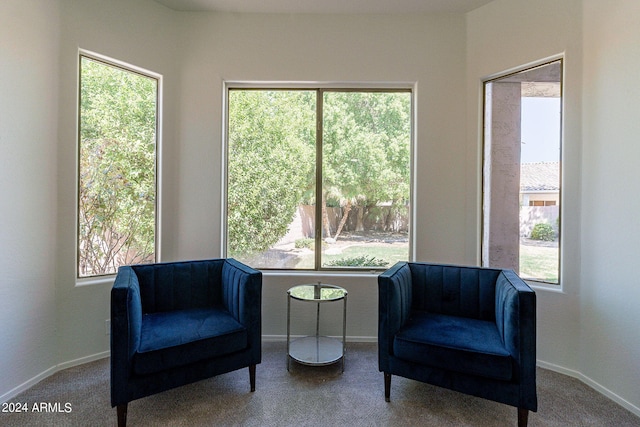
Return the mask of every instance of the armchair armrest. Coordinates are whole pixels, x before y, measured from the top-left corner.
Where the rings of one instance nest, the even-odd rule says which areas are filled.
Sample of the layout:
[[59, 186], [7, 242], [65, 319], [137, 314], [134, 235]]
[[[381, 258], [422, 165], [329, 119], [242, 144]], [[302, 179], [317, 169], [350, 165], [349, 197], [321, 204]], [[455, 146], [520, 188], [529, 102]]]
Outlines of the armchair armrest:
[[[131, 368], [131, 360], [140, 345], [142, 318], [142, 310], [139, 283], [136, 274], [130, 266], [124, 266], [119, 268], [111, 293], [111, 378], [112, 384], [126, 384]], [[125, 386], [113, 388], [117, 390], [126, 390]], [[117, 404], [123, 402], [116, 402], [112, 394], [112, 404]], [[120, 396], [121, 400], [126, 401], [126, 396]]]
[[226, 259], [222, 268], [222, 300], [225, 307], [237, 320], [251, 331], [256, 331], [258, 335], [258, 340], [261, 333], [261, 301], [262, 273], [254, 269], [231, 258]]
[[519, 277], [511, 270], [503, 270], [498, 277], [496, 284], [495, 304], [496, 312], [496, 324], [506, 347], [516, 362], [519, 377], [521, 382], [525, 383], [530, 379], [535, 379], [536, 351], [536, 299], [535, 292]]
[[387, 362], [389, 355], [393, 354], [393, 337], [410, 316], [412, 301], [412, 282], [411, 271], [408, 263], [404, 262], [400, 262], [378, 276], [379, 304], [379, 326], [378, 333], [380, 370], [385, 370], [383, 365]]

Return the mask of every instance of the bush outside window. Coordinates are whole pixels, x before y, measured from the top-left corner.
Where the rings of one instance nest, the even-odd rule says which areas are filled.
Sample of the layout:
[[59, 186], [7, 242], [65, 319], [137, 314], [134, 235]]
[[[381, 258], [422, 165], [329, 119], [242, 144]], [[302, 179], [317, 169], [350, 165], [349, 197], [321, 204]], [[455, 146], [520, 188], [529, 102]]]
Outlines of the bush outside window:
[[77, 237], [77, 274], [79, 278], [116, 274], [119, 265], [154, 262], [156, 257], [156, 158], [158, 79], [87, 55], [80, 55], [78, 202]]

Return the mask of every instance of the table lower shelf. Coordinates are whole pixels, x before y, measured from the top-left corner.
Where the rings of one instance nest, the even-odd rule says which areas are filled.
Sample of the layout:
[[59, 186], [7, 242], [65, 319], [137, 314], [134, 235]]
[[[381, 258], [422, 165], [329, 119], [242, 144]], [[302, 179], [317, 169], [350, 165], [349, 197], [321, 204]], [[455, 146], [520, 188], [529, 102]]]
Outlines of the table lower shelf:
[[299, 363], [312, 366], [318, 366], [329, 365], [337, 362], [342, 359], [344, 355], [343, 350], [343, 343], [339, 340], [330, 337], [322, 336], [309, 336], [293, 340], [289, 345], [289, 356]]

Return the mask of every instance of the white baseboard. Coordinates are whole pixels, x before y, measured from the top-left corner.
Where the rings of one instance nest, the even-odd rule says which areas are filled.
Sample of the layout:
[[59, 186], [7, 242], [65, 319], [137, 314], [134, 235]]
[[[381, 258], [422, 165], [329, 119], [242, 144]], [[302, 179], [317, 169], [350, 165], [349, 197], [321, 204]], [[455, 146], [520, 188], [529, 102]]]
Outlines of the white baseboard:
[[8, 401], [22, 392], [27, 390], [41, 381], [62, 370], [87, 363], [107, 357], [111, 354], [108, 350], [100, 353], [61, 363], [57, 365], [53, 366], [5, 393], [0, 396], [0, 404]]
[[262, 341], [265, 342], [285, 342], [286, 340], [286, 335], [262, 335]]
[[537, 366], [575, 378], [581, 381], [587, 385], [623, 407], [639, 417], [640, 417], [640, 407], [636, 406], [630, 402], [583, 374], [577, 371], [547, 362], [539, 360], [537, 360]]
[[111, 352], [109, 351], [102, 352], [80, 358], [65, 362], [61, 363], [57, 365], [58, 371], [62, 370], [87, 363], [109, 357]]
[[46, 370], [12, 389], [0, 396], [0, 402], [4, 403], [8, 401], [17, 395], [30, 388], [36, 384], [57, 372], [58, 370], [56, 366], [54, 366]]

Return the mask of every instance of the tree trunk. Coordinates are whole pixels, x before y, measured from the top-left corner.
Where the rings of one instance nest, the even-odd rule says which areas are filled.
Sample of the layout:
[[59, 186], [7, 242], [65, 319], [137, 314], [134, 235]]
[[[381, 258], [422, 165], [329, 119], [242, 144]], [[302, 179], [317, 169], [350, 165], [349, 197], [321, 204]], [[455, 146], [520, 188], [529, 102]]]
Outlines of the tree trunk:
[[322, 221], [326, 238], [331, 238], [331, 232], [330, 227], [327, 210], [326, 204], [326, 200], [323, 193], [322, 202]]
[[350, 200], [347, 200], [347, 202], [343, 212], [341, 220], [337, 228], [334, 238], [336, 241], [341, 232], [347, 220], [348, 216], [349, 213], [352, 207], [352, 204]]
[[363, 222], [364, 216], [364, 206], [360, 206], [356, 209], [358, 209], [357, 216], [356, 231], [364, 231], [364, 226]]

